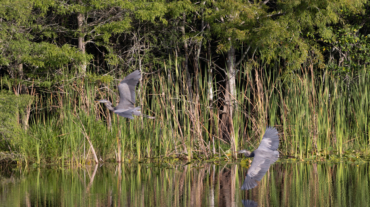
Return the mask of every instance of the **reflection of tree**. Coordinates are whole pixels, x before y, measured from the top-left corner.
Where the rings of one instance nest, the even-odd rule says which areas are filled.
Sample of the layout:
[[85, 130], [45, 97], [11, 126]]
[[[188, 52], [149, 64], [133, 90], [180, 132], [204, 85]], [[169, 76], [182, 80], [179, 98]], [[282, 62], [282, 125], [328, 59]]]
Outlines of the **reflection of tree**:
[[161, 206], [165, 207], [200, 206], [239, 206], [243, 204], [263, 206], [312, 206], [340, 206], [335, 204], [359, 206], [367, 206], [370, 201], [368, 183], [370, 183], [370, 165], [361, 166], [346, 164], [339, 164], [335, 165], [296, 163], [290, 164], [282, 164], [278, 163], [271, 166], [270, 170], [264, 177], [256, 188], [246, 191], [239, 190], [247, 169], [238, 169], [236, 165], [219, 166], [208, 164], [191, 164], [184, 166], [179, 165], [172, 167], [158, 167], [130, 165], [118, 165], [99, 167], [93, 165], [89, 168], [67, 169], [50, 169], [14, 171], [11, 177], [5, 177], [0, 173], [0, 185], [2, 189], [0, 193], [0, 203], [5, 206], [39, 206], [46, 203], [50, 206]]
[[64, 206], [68, 204], [76, 206], [92, 205], [101, 206], [182, 206], [199, 206], [207, 205], [220, 206], [235, 206], [235, 192], [238, 192], [239, 186], [235, 186], [235, 179], [237, 175], [236, 165], [229, 165], [221, 167], [209, 164], [196, 165], [191, 164], [183, 166], [176, 166], [172, 169], [162, 168], [153, 168], [125, 165], [116, 165], [112, 166], [106, 165], [103, 167], [94, 166], [68, 170], [51, 170], [56, 173], [49, 173], [47, 180], [41, 170], [41, 175], [36, 176], [40, 181], [38, 185], [28, 184], [39, 190], [30, 190], [23, 194], [23, 206], [31, 206], [41, 201], [38, 199], [45, 199], [44, 195], [49, 195], [46, 193], [36, 194], [41, 196], [35, 196], [35, 192], [49, 192], [54, 191], [49, 189], [50, 183], [57, 182], [57, 194], [47, 197], [57, 206]]
[[210, 169], [209, 178], [210, 176], [209, 189], [210, 189], [209, 194], [209, 205], [211, 206], [215, 206], [215, 191], [214, 187], [216, 183], [215, 180], [215, 165], [211, 165], [209, 169]]
[[203, 196], [203, 188], [204, 186], [203, 181], [205, 178], [205, 172], [206, 168], [202, 168], [195, 173], [193, 175], [192, 181], [193, 180], [197, 182], [193, 182], [191, 189], [192, 194], [191, 197], [191, 203], [190, 201], [191, 206], [202, 206], [202, 200], [201, 200]]
[[219, 206], [224, 206], [229, 207], [234, 206], [235, 202], [234, 203], [235, 193], [235, 181], [236, 169], [236, 165], [234, 165], [229, 168], [224, 167], [219, 173], [219, 193], [220, 191], [219, 198]]
[[[183, 172], [177, 173], [175, 173], [174, 177], [179, 177], [178, 191], [179, 193], [178, 199], [176, 199], [179, 205], [181, 203], [180, 199], [183, 194], [184, 188], [184, 184], [186, 179], [187, 169], [188, 166], [186, 164], [183, 168]], [[176, 179], [177, 178], [173, 179], [176, 180]], [[176, 183], [175, 186], [176, 188]]]

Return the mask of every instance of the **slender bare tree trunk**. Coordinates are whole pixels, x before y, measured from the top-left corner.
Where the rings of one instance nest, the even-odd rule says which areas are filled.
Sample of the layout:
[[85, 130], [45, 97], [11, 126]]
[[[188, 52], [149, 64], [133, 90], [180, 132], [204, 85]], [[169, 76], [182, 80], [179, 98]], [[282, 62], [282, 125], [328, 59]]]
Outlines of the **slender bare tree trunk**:
[[183, 38], [184, 50], [185, 56], [184, 65], [186, 73], [187, 79], [187, 85], [190, 98], [190, 101], [192, 101], [192, 84], [191, 80], [188, 66], [189, 58], [188, 49], [188, 45], [187, 41], [185, 28], [186, 20], [186, 13], [183, 13], [183, 23], [181, 27], [181, 30]]
[[[184, 63], [184, 67], [186, 74], [187, 79], [186, 82], [188, 83], [186, 83], [188, 91], [188, 96], [190, 104], [190, 117], [192, 125], [191, 128], [194, 129], [194, 113], [192, 95], [192, 84], [191, 80], [190, 75], [188, 64], [189, 58], [188, 49], [188, 45], [187, 41], [185, 28], [186, 20], [186, 13], [183, 13], [183, 20], [181, 28], [180, 28], [182, 33], [183, 39], [184, 48], [185, 58]], [[190, 148], [188, 152], [188, 159], [191, 160], [192, 158], [192, 149]], [[194, 133], [191, 133], [191, 137], [190, 144], [191, 146], [194, 138]]]
[[18, 66], [19, 74], [19, 79], [23, 80], [24, 76], [23, 68], [23, 64], [21, 62]]
[[[26, 107], [22, 120], [23, 124], [24, 130], [28, 130], [29, 126], [29, 121], [31, 109], [31, 106], [33, 102], [31, 99]], [[32, 86], [30, 95], [33, 96], [35, 96], [35, 91], [34, 89], [32, 84]]]
[[[212, 145], [212, 149], [213, 155], [216, 153], [215, 148], [214, 137], [215, 129], [214, 131], [213, 108], [213, 73], [212, 64], [211, 53], [212, 55], [211, 48], [211, 41], [208, 41], [207, 51], [208, 65], [207, 77], [208, 93], [208, 99], [210, 110], [210, 124], [209, 128], [210, 134], [210, 141]], [[207, 29], [209, 33], [210, 31], [210, 26], [207, 22]]]
[[227, 74], [229, 85], [229, 94], [230, 98], [229, 101], [230, 106], [229, 111], [229, 119], [230, 123], [229, 128], [231, 143], [232, 153], [232, 157], [235, 158], [237, 157], [236, 152], [236, 146], [237, 144], [235, 138], [233, 122], [233, 118], [234, 108], [237, 102], [236, 101], [236, 77], [235, 79], [236, 74], [236, 70], [235, 65], [236, 61], [235, 54], [235, 49], [231, 44], [231, 48], [228, 52], [228, 67]]
[[230, 114], [231, 118], [233, 116], [234, 108], [236, 101], [236, 83], [235, 78], [236, 74], [235, 61], [235, 48], [232, 46], [231, 45], [229, 52], [228, 50], [228, 54], [227, 67], [228, 67], [227, 72], [227, 80], [229, 85], [230, 107]]
[[[86, 50], [85, 48], [85, 44], [84, 37], [85, 37], [84, 30], [83, 25], [84, 27], [84, 14], [80, 13], [78, 13], [77, 17], [79, 33], [78, 40], [78, 48], [80, 49], [83, 54], [85, 54]], [[84, 61], [81, 66], [81, 70], [80, 72], [84, 74], [85, 72], [86, 74], [86, 69], [87, 65], [86, 61]]]
[[[29, 125], [29, 120], [31, 108], [32, 101], [30, 101], [27, 105], [25, 110], [23, 114], [18, 114], [22, 116], [17, 119], [20, 120], [24, 130], [27, 130]], [[20, 82], [19, 84], [16, 91], [15, 90], [15, 95], [25, 94], [27, 90], [28, 94], [29, 94], [28, 88], [22, 84]], [[18, 63], [18, 78], [21, 80], [23, 80], [24, 76], [23, 65], [21, 62], [19, 65]], [[32, 85], [31, 94], [32, 95], [33, 90], [33, 87]]]
[[221, 122], [222, 132], [229, 140], [231, 145], [232, 155], [232, 157], [236, 158], [236, 146], [234, 132], [233, 122], [232, 120], [233, 116], [234, 106], [236, 102], [236, 91], [235, 76], [236, 72], [235, 65], [235, 49], [231, 44], [231, 46], [228, 52], [227, 67], [226, 78], [227, 78], [226, 82], [225, 93], [224, 92], [225, 99], [223, 113]]

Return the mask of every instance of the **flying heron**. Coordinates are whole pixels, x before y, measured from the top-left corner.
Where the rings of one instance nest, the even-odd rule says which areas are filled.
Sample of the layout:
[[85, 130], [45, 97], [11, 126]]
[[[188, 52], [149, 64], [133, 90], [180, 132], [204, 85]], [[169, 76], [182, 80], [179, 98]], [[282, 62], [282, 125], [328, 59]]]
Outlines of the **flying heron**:
[[120, 116], [131, 119], [133, 119], [133, 115], [139, 116], [143, 116], [147, 118], [153, 119], [156, 117], [153, 117], [141, 114], [141, 108], [139, 107], [134, 107], [135, 99], [135, 88], [141, 77], [140, 71], [136, 70], [127, 76], [119, 83], [118, 88], [119, 93], [120, 97], [119, 103], [116, 107], [112, 107], [112, 103], [108, 100], [105, 99], [96, 101], [97, 102], [104, 103], [107, 108]]
[[277, 161], [279, 154], [277, 150], [279, 144], [279, 140], [278, 131], [272, 127], [268, 127], [266, 130], [262, 140], [259, 146], [256, 150], [252, 152], [245, 150], [240, 150], [238, 153], [244, 154], [244, 156], [249, 157], [254, 157], [243, 184], [241, 188], [243, 190], [248, 190], [253, 188], [257, 186], [257, 181], [260, 181], [269, 169], [270, 165]]

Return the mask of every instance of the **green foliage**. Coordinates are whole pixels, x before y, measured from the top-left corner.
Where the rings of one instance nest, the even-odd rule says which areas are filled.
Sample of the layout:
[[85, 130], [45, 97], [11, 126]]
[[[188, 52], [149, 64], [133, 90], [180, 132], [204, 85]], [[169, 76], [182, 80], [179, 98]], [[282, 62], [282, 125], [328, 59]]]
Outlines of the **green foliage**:
[[[309, 1], [297, 1], [293, 0], [290, 2], [285, 2], [278, 5], [278, 11], [280, 10], [282, 14], [275, 19], [269, 20], [271, 24], [265, 24], [260, 28], [263, 32], [258, 35], [263, 41], [268, 40], [265, 43], [261, 42], [264, 47], [261, 47], [262, 52], [262, 56], [268, 63], [280, 57], [286, 60], [286, 67], [288, 73], [292, 69], [299, 69], [302, 63], [308, 62], [317, 63], [321, 67], [323, 66], [324, 58], [317, 42], [305, 37], [306, 36], [313, 35], [315, 40], [320, 37], [329, 39], [334, 37], [330, 25], [338, 23], [342, 18], [339, 11], [343, 4], [348, 4], [348, 1]], [[364, 1], [355, 1], [354, 4], [347, 8], [352, 12], [360, 12]]]
[[167, 8], [166, 3], [162, 2], [142, 2], [144, 3], [139, 3], [137, 4], [135, 9], [134, 14], [136, 18], [142, 21], [150, 21], [155, 24], [155, 20], [158, 19], [164, 24], [166, 24], [168, 23], [166, 19], [164, 18], [164, 14], [166, 14], [167, 10]]
[[[113, 159], [118, 129], [117, 120], [113, 117], [112, 130], [104, 126], [109, 116], [99, 105], [93, 105], [98, 96], [116, 102], [117, 81], [123, 75], [137, 67], [144, 72], [143, 83], [140, 87], [140, 105], [149, 105], [147, 112], [159, 117], [154, 121], [137, 119], [132, 124], [120, 122], [122, 129], [122, 145], [129, 159], [178, 155], [193, 159], [212, 157], [206, 150], [216, 146], [219, 158], [227, 154], [230, 146], [224, 143], [218, 129], [222, 112], [218, 104], [209, 105], [208, 90], [214, 91], [214, 100], [223, 100], [224, 88], [225, 63], [229, 61], [224, 54], [235, 48], [236, 63], [241, 63], [237, 69], [237, 94], [235, 98], [239, 105], [232, 120], [235, 133], [236, 148], [246, 144], [245, 137], [249, 137], [248, 144], [257, 142], [266, 122], [284, 126], [285, 144], [282, 150], [302, 158], [327, 149], [329, 145], [339, 154], [348, 148], [360, 148], [368, 143], [365, 138], [367, 131], [367, 84], [368, 74], [362, 70], [369, 66], [369, 44], [367, 30], [368, 12], [367, 1], [327, 0], [300, 1], [296, 0], [270, 2], [239, 0], [216, 1], [212, 0], [196, 1], [89, 0], [77, 1], [51, 0], [14, 1], [4, 0], [0, 6], [0, 68], [3, 76], [1, 85], [10, 91], [16, 86], [35, 91], [37, 102], [33, 105], [31, 130], [22, 142], [12, 143], [33, 161], [43, 162], [58, 156], [58, 161], [82, 159], [83, 125], [95, 144], [99, 146], [97, 153], [108, 160]], [[193, 94], [197, 103], [189, 103], [185, 67], [185, 44], [189, 71], [198, 76], [191, 77]], [[7, 113], [8, 124], [3, 137], [9, 137], [13, 134], [8, 132], [21, 130]], [[316, 145], [306, 139], [312, 132], [316, 135]], [[339, 75], [346, 74], [346, 84], [336, 79]], [[79, 69], [89, 64], [88, 73], [79, 73]], [[353, 120], [346, 122], [340, 113], [346, 113]], [[332, 101], [330, 106], [323, 105], [330, 95]], [[351, 77], [363, 77], [360, 81], [349, 81]], [[77, 15], [83, 19], [78, 26]], [[361, 125], [362, 130], [356, 130], [355, 125]], [[335, 80], [322, 79], [328, 75]], [[5, 104], [9, 102], [9, 97], [3, 99]], [[355, 139], [351, 134], [359, 134]], [[216, 140], [211, 146], [211, 138]], [[20, 137], [17, 131], [13, 136]], [[184, 28], [186, 33], [178, 32]], [[147, 136], [154, 139], [147, 141]], [[208, 74], [211, 69], [214, 73]]]
[[338, 74], [356, 73], [369, 65], [370, 61], [369, 55], [370, 53], [370, 42], [369, 40], [370, 36], [359, 33], [361, 26], [357, 25], [346, 25], [343, 27], [335, 28], [334, 33], [332, 37], [327, 39], [323, 38], [320, 40], [323, 42], [322, 51], [329, 56], [328, 64], [329, 70], [334, 71]]
[[300, 1], [296, 0], [276, 2], [276, 5], [270, 7], [262, 4], [259, 2], [249, 3], [249, 1], [220, 1], [209, 3], [215, 10], [206, 10], [205, 15], [205, 20], [211, 24], [211, 32], [219, 38], [217, 49], [219, 53], [228, 51], [232, 44], [236, 49], [244, 45], [250, 46], [254, 49], [258, 50], [262, 60], [269, 64], [279, 59], [286, 61], [284, 67], [287, 72], [298, 69], [304, 62], [313, 62], [323, 68], [324, 58], [319, 44], [306, 36], [312, 35], [316, 38], [333, 39], [333, 33], [330, 26], [344, 20], [340, 12], [343, 7], [347, 9], [348, 13], [354, 14], [363, 12], [364, 5], [365, 1], [360, 0], [356, 1], [351, 4], [344, 0], [340, 1], [333, 1], [329, 0], [323, 1], [319, 0], [315, 1]]
[[[86, 60], [88, 61], [93, 57], [90, 55], [84, 55], [76, 48], [66, 44], [60, 47], [53, 43], [33, 41], [36, 37], [29, 31], [34, 31], [41, 32], [41, 37], [54, 38], [56, 37], [56, 33], [49, 30], [43, 32], [43, 27], [47, 27], [47, 25], [42, 25], [37, 23], [39, 19], [43, 18], [50, 5], [53, 5], [53, 1], [4, 1], [0, 7], [0, 18], [5, 20], [0, 22], [0, 47], [2, 50], [2, 54], [0, 60], [0, 66], [10, 67], [10, 69], [14, 69], [12, 65], [25, 64], [29, 67], [37, 68], [39, 70], [49, 70], [61, 67], [71, 63], [78, 64]], [[40, 13], [35, 12], [34, 8], [40, 8]]]
[[[37, 68], [47, 68], [45, 69], [54, 68], [59, 68], [70, 63], [73, 63], [77, 65], [82, 63], [83, 61], [92, 59], [92, 55], [84, 55], [76, 48], [66, 44], [61, 47], [51, 44], [47, 43], [33, 44], [31, 42], [28, 52], [21, 57], [21, 61], [26, 64], [28, 64]], [[20, 47], [23, 45], [19, 45]]]
[[231, 47], [229, 46], [233, 45], [238, 48], [242, 42], [253, 42], [252, 35], [257, 23], [257, 19], [266, 14], [265, 8], [257, 5], [259, 4], [251, 4], [246, 1], [217, 1], [210, 5], [218, 9], [215, 10], [206, 10], [205, 15], [205, 20], [211, 24], [211, 32], [219, 37], [221, 41], [217, 46], [218, 52], [222, 52], [226, 51]]
[[98, 83], [98, 82], [102, 83], [107, 84], [111, 83], [113, 80], [115, 78], [109, 75], [98, 75], [94, 73], [88, 73], [87, 72], [86, 77], [89, 82]]
[[31, 103], [32, 103], [33, 97], [28, 95], [21, 95], [17, 96], [12, 93], [2, 90], [0, 93], [0, 109], [1, 107], [0, 116], [0, 122], [2, 123], [0, 127], [0, 150], [4, 150], [6, 151], [10, 149], [13, 150], [18, 151], [22, 140], [25, 133], [21, 128], [20, 122], [20, 118], [24, 115], [26, 107]]
[[[12, 21], [12, 23], [19, 25], [26, 23], [31, 19], [29, 18], [33, 19], [32, 12], [32, 4], [36, 1], [32, 0], [16, 0], [18, 1], [10, 0], [3, 0], [1, 1], [0, 10], [0, 18], [5, 20], [6, 21]], [[4, 25], [4, 21], [1, 21], [0, 23]]]
[[130, 29], [131, 25], [131, 20], [130, 18], [126, 18], [121, 21], [116, 22], [112, 22], [102, 25], [97, 26], [95, 29], [98, 34], [102, 36], [101, 37], [104, 41], [106, 43], [110, 42], [109, 41], [109, 40], [113, 34], [117, 34], [125, 32]]

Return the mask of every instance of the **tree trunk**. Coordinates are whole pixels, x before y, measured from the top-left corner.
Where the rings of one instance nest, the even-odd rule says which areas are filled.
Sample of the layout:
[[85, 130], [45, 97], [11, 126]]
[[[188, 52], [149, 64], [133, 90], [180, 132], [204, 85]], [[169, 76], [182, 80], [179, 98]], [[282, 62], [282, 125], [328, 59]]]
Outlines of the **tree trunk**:
[[229, 89], [230, 103], [229, 102], [230, 108], [230, 114], [231, 118], [233, 116], [234, 106], [236, 102], [236, 85], [235, 78], [236, 74], [235, 63], [235, 48], [232, 46], [231, 45], [229, 52], [228, 50], [228, 54], [227, 67], [228, 67], [227, 72], [227, 80], [229, 85]]
[[[84, 55], [86, 51], [85, 47], [85, 43], [84, 38], [85, 37], [83, 25], [84, 25], [84, 14], [80, 13], [78, 13], [77, 17], [79, 33], [78, 40], [78, 47]], [[87, 66], [86, 59], [82, 64], [80, 68], [81, 70], [80, 72], [84, 74], [86, 73], [86, 68]]]
[[[207, 53], [208, 65], [208, 69], [206, 77], [207, 77], [208, 92], [207, 96], [210, 109], [210, 124], [209, 128], [210, 136], [209, 144], [212, 145], [212, 150], [214, 156], [216, 152], [215, 149], [214, 134], [216, 131], [214, 128], [214, 122], [213, 115], [214, 117], [213, 110], [213, 78], [212, 59], [211, 42], [212, 41], [208, 40]], [[210, 32], [210, 24], [206, 23], [208, 32]], [[202, 28], [204, 28], [204, 25], [202, 25]]]
[[[188, 63], [189, 57], [188, 50], [188, 46], [187, 41], [185, 28], [186, 20], [186, 13], [183, 13], [183, 20], [181, 28], [180, 28], [182, 33], [184, 48], [185, 57], [184, 64], [184, 68], [186, 75], [187, 78], [186, 83], [188, 91], [188, 97], [190, 104], [190, 114], [191, 124], [192, 124], [191, 128], [194, 129], [194, 122], [195, 124], [193, 117], [194, 117], [194, 113], [192, 101], [192, 84], [189, 71]], [[192, 158], [192, 149], [189, 149], [188, 156], [189, 162]], [[190, 147], [191, 145], [192, 147], [192, 142], [194, 138], [194, 133], [191, 133]]]
[[224, 95], [225, 97], [223, 113], [221, 123], [223, 137], [229, 140], [231, 145], [232, 157], [236, 158], [236, 145], [235, 140], [233, 122], [232, 120], [233, 116], [234, 106], [236, 102], [236, 93], [235, 76], [236, 72], [235, 65], [235, 49], [232, 45], [228, 51], [227, 66], [227, 70], [226, 75], [227, 77], [225, 91]]
[[24, 76], [23, 68], [23, 64], [21, 62], [18, 66], [19, 74], [19, 79], [23, 80]]
[[190, 75], [188, 64], [189, 60], [188, 47], [186, 35], [185, 29], [186, 19], [186, 15], [187, 14], [183, 13], [183, 23], [181, 27], [181, 30], [183, 38], [185, 60], [184, 61], [184, 69], [186, 73], [187, 79], [187, 84], [189, 95], [190, 101], [192, 101], [192, 84], [191, 80]]
[[209, 143], [210, 147], [212, 144], [212, 152], [214, 156], [216, 152], [215, 150], [214, 135], [214, 131], [215, 133], [214, 127], [213, 110], [213, 73], [212, 69], [211, 64], [209, 64], [208, 69], [208, 77], [207, 81], [208, 87], [208, 101], [210, 109], [210, 123], [209, 127], [210, 137]]

